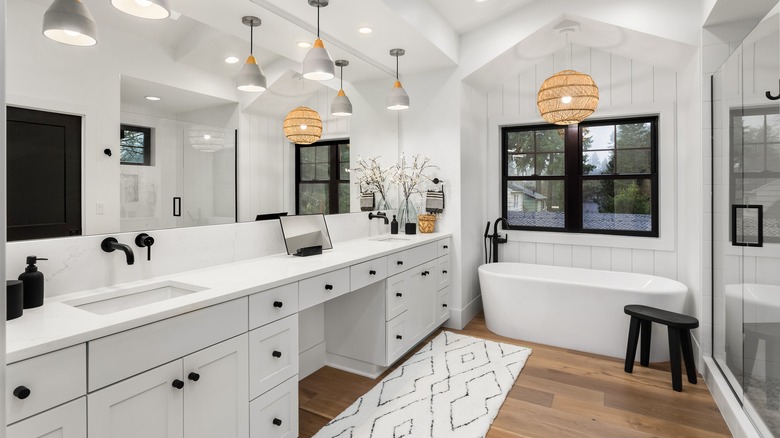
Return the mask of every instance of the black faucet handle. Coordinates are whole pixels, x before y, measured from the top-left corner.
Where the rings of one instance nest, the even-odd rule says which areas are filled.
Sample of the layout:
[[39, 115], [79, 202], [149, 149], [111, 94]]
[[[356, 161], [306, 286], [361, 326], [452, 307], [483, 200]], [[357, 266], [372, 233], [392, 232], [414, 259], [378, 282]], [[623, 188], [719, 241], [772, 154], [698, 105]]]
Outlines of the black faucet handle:
[[135, 243], [137, 246], [142, 248], [145, 247], [147, 248], [147, 260], [150, 261], [151, 259], [151, 248], [155, 241], [153, 237], [152, 237], [146, 233], [139, 233], [135, 239]]

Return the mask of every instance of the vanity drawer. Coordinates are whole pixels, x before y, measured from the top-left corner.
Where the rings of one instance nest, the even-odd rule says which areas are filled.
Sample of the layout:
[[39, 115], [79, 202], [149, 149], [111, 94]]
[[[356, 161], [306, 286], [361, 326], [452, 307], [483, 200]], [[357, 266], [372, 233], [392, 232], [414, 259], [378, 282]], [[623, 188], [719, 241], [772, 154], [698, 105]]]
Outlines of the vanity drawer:
[[436, 315], [437, 325], [440, 325], [446, 321], [450, 316], [449, 301], [450, 291], [450, 287], [447, 287], [437, 292], [436, 309]]
[[108, 336], [89, 342], [89, 355], [88, 359], [89, 371], [88, 387], [90, 392], [223, 341], [248, 331], [248, 307], [247, 298], [242, 298], [202, 309]]
[[388, 267], [387, 271], [388, 275], [393, 275], [402, 272], [433, 259], [438, 256], [437, 242], [433, 242], [424, 245], [396, 253], [388, 256]]
[[[86, 344], [81, 344], [56, 351], [7, 365], [6, 375], [6, 418], [7, 424], [15, 422], [86, 394], [86, 363], [87, 359], [86, 350]], [[18, 395], [14, 395], [15, 390]]]
[[350, 290], [350, 272], [349, 268], [344, 268], [330, 272], [306, 279], [299, 282], [299, 309], [302, 310], [349, 292]]
[[383, 279], [387, 277], [387, 257], [382, 257], [355, 265], [350, 267], [350, 285], [352, 291], [356, 290]]
[[298, 436], [298, 378], [294, 376], [250, 403], [250, 437], [255, 438], [294, 438]]
[[273, 323], [251, 331], [249, 335], [250, 400], [262, 394], [287, 379], [298, 374], [299, 357], [298, 344], [298, 315], [296, 314]]
[[405, 312], [386, 323], [386, 357], [387, 361], [385, 365], [389, 366], [403, 355], [408, 349], [409, 345], [410, 327], [411, 321], [408, 320], [410, 312]]
[[450, 273], [451, 269], [450, 255], [445, 256], [441, 257], [437, 260], [437, 284], [438, 282], [437, 290], [442, 289], [450, 285], [451, 281], [451, 277]]
[[450, 254], [450, 250], [452, 243], [451, 244], [451, 239], [449, 236], [448, 238], [442, 239], [436, 242], [438, 250], [438, 255], [439, 257]]
[[249, 328], [253, 329], [288, 316], [298, 311], [298, 283], [296, 282], [261, 292], [250, 296], [249, 299]]
[[409, 281], [408, 275], [402, 273], [388, 278], [386, 286], [386, 321], [389, 321], [396, 317], [408, 309], [409, 295], [407, 288]]
[[78, 399], [9, 426], [6, 431], [6, 438], [31, 438], [35, 437], [46, 438], [58, 437], [63, 438], [81, 438], [87, 436], [87, 410], [86, 395]]

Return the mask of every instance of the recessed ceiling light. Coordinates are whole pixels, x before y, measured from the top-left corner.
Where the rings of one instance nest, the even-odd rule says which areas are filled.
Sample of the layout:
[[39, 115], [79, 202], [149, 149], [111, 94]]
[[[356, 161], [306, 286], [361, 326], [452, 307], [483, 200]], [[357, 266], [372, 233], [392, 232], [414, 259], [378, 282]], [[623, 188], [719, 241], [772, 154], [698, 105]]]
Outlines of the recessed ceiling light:
[[224, 61], [229, 64], [234, 64], [239, 62], [239, 58], [238, 58], [234, 56], [230, 56], [226, 58], [225, 59]]
[[311, 47], [311, 43], [304, 41], [302, 41], [297, 43], [297, 46], [301, 48], [309, 48]]
[[160, 97], [154, 96], [146, 96], [145, 98], [150, 101], [160, 101], [161, 99]]
[[362, 27], [358, 29], [358, 32], [362, 34], [369, 34], [373, 32], [373, 29], [369, 27]]

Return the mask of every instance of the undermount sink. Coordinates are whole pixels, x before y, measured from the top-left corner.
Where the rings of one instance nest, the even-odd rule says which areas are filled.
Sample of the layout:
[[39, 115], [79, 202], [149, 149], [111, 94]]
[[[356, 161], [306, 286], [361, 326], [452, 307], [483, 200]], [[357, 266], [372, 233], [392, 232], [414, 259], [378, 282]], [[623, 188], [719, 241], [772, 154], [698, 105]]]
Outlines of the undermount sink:
[[205, 287], [173, 281], [163, 281], [146, 285], [124, 288], [87, 297], [64, 301], [63, 303], [95, 314], [104, 315], [126, 310], [145, 305], [155, 303], [205, 290]]
[[388, 242], [397, 241], [406, 241], [410, 240], [410, 238], [402, 237], [389, 236], [385, 237], [380, 237], [373, 240], [380, 241]]

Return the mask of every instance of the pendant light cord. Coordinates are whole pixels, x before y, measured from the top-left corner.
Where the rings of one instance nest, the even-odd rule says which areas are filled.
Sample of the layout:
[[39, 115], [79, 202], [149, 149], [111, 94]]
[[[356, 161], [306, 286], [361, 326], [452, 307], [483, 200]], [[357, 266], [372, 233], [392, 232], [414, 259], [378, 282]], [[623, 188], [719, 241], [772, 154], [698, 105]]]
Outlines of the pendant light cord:
[[320, 39], [320, 5], [318, 2], [317, 7], [317, 39]]
[[396, 55], [396, 76], [397, 82], [399, 79], [399, 57], [400, 56]]
[[253, 54], [253, 32], [254, 26], [252, 25], [250, 25], [250, 56], [254, 55]]
[[343, 66], [340, 66], [340, 89], [344, 90], [343, 89]]

